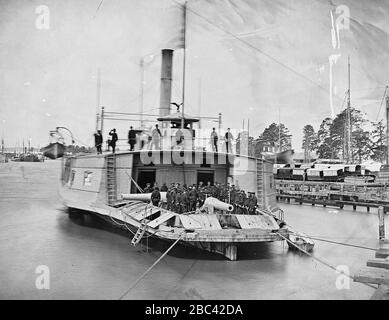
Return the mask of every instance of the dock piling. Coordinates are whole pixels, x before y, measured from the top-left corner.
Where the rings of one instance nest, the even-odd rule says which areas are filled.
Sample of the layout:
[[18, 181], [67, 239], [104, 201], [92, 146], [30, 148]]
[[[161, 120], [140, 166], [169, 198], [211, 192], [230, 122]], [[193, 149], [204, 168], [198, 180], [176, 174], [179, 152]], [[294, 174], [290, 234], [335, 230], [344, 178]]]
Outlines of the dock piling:
[[378, 209], [379, 228], [379, 239], [380, 241], [384, 241], [385, 239], [385, 216], [384, 209], [381, 205]]

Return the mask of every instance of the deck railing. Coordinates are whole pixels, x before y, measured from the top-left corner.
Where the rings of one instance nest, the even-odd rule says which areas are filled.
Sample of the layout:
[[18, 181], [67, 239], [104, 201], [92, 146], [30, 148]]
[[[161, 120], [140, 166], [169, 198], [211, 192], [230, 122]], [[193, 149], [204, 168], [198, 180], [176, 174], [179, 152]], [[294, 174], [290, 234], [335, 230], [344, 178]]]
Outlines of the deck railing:
[[[178, 149], [191, 150], [212, 151], [216, 151], [216, 148], [212, 148], [211, 140], [208, 138], [200, 138], [184, 139], [184, 141], [178, 144], [177, 144], [175, 136], [170, 137], [164, 137], [156, 141], [146, 139], [142, 140], [137, 138], [137, 142], [134, 146], [134, 150], [169, 150]], [[116, 151], [126, 151], [130, 150], [130, 145], [127, 139], [119, 139], [116, 145]], [[226, 141], [218, 141], [217, 145], [217, 151], [222, 152], [227, 152], [226, 147]], [[236, 145], [237, 144], [233, 143], [228, 153], [236, 153]], [[105, 141], [103, 149], [104, 151], [108, 151], [111, 148], [108, 148], [108, 141]]]

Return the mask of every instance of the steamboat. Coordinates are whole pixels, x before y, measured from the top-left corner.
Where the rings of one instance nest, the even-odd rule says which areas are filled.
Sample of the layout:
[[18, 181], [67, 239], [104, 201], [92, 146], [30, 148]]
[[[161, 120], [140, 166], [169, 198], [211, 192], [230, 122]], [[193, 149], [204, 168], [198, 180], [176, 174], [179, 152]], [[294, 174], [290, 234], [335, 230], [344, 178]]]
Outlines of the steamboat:
[[[75, 208], [80, 212], [92, 212], [116, 224], [121, 224], [134, 233], [132, 244], [136, 245], [144, 237], [150, 236], [167, 241], [176, 241], [208, 251], [221, 254], [232, 260], [236, 260], [239, 247], [254, 243], [283, 240], [279, 235], [288, 236], [288, 230], [282, 220], [282, 216], [277, 216], [272, 169], [272, 164], [264, 159], [258, 159], [245, 156], [193, 150], [169, 150], [147, 151], [120, 152], [116, 154], [75, 156], [67, 158], [64, 162], [60, 193], [66, 206], [73, 212]], [[137, 193], [137, 186], [147, 183], [178, 183], [196, 184], [204, 179], [212, 182], [216, 181], [234, 184], [245, 190], [249, 190], [256, 193], [259, 203], [254, 215], [232, 213], [234, 204], [225, 203], [209, 197], [202, 207], [193, 212], [179, 214], [163, 207], [150, 204], [150, 193]], [[162, 203], [166, 196], [162, 191]]]
[[[151, 150], [141, 147], [141, 134], [136, 135], [138, 150], [99, 154], [71, 156], [66, 158], [63, 163], [60, 192], [64, 202], [71, 212], [81, 214], [88, 212], [93, 213], [112, 223], [123, 225], [134, 234], [132, 244], [137, 245], [143, 237], [152, 237], [171, 242], [179, 240], [181, 244], [189, 245], [211, 252], [221, 254], [231, 260], [237, 260], [239, 248], [249, 244], [264, 242], [281, 241], [288, 233], [288, 229], [283, 221], [283, 214], [276, 206], [275, 189], [273, 173], [273, 162], [262, 158], [254, 158], [246, 155], [204, 150], [204, 147], [195, 144], [193, 125], [198, 119], [187, 115], [182, 112], [170, 113], [171, 81], [165, 81], [171, 77], [173, 49], [162, 49], [161, 100], [160, 116], [156, 119], [161, 126], [163, 132], [159, 148]], [[177, 213], [160, 206], [150, 204], [150, 193], [142, 193], [142, 189], [147, 183], [161, 185], [175, 183], [195, 185], [204, 182], [229, 184], [247, 192], [254, 192], [259, 202], [254, 214], [234, 214], [234, 203], [225, 203], [213, 198], [207, 198], [203, 206], [194, 212]], [[176, 145], [177, 130], [182, 130], [184, 139], [180, 145]], [[162, 204], [167, 196], [162, 192]]]
[[[110, 153], [69, 156], [63, 161], [60, 189], [60, 194], [70, 213], [80, 215], [92, 213], [116, 225], [120, 225], [133, 233], [132, 245], [136, 245], [145, 237], [152, 237], [160, 240], [198, 248], [214, 253], [220, 254], [231, 260], [237, 260], [240, 247], [266, 242], [281, 241], [289, 236], [288, 228], [283, 219], [283, 212], [277, 208], [273, 170], [273, 162], [263, 157], [257, 158], [249, 156], [241, 152], [237, 154], [215, 150], [211, 151], [196, 143], [194, 125], [200, 119], [184, 114], [184, 99], [185, 85], [183, 85], [183, 94], [182, 109], [172, 113], [170, 109], [172, 104], [171, 97], [172, 85], [173, 49], [162, 49], [161, 60], [160, 108], [157, 120], [162, 132], [158, 146], [152, 150], [143, 146], [142, 129], [137, 130], [135, 150]], [[183, 185], [197, 185], [202, 182], [229, 184], [247, 192], [255, 193], [258, 203], [254, 215], [234, 210], [235, 203], [225, 203], [211, 197], [207, 198], [201, 207], [197, 207], [195, 211], [179, 213], [170, 210], [163, 204], [167, 195], [161, 191], [161, 205], [154, 205], [150, 202], [151, 194], [143, 192], [142, 188], [147, 184], [162, 186], [164, 184], [179, 183]], [[57, 144], [53, 143], [47, 147], [46, 154], [57, 155]], [[103, 133], [103, 121], [108, 111], [101, 107], [100, 128]], [[184, 138], [178, 143], [176, 139], [179, 130]], [[185, 44], [184, 46], [184, 78], [185, 82]]]

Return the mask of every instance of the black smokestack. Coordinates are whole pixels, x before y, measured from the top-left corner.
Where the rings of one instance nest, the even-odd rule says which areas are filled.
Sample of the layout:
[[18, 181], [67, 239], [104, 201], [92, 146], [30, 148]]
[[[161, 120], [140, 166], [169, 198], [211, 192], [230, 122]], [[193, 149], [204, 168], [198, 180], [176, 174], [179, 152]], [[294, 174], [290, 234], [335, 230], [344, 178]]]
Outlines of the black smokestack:
[[160, 100], [160, 110], [159, 115], [164, 116], [170, 114], [171, 93], [172, 85], [173, 51], [174, 50], [168, 49], [162, 49], [162, 56], [161, 77]]

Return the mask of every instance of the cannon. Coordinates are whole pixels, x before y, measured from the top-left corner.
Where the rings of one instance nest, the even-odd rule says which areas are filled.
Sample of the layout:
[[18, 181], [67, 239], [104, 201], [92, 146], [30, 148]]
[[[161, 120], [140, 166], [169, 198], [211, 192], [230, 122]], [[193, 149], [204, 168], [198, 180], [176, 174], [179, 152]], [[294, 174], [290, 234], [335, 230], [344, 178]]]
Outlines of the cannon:
[[233, 205], [223, 202], [217, 199], [212, 197], [207, 197], [201, 209], [202, 211], [207, 209], [209, 213], [213, 213], [213, 210], [216, 209], [225, 211], [229, 212], [233, 211], [234, 208]]
[[[151, 193], [131, 193], [129, 194], [121, 194], [122, 201], [123, 200], [128, 200], [139, 201], [150, 202], [151, 200]], [[160, 192], [161, 196], [161, 202], [166, 202], [166, 192]]]

